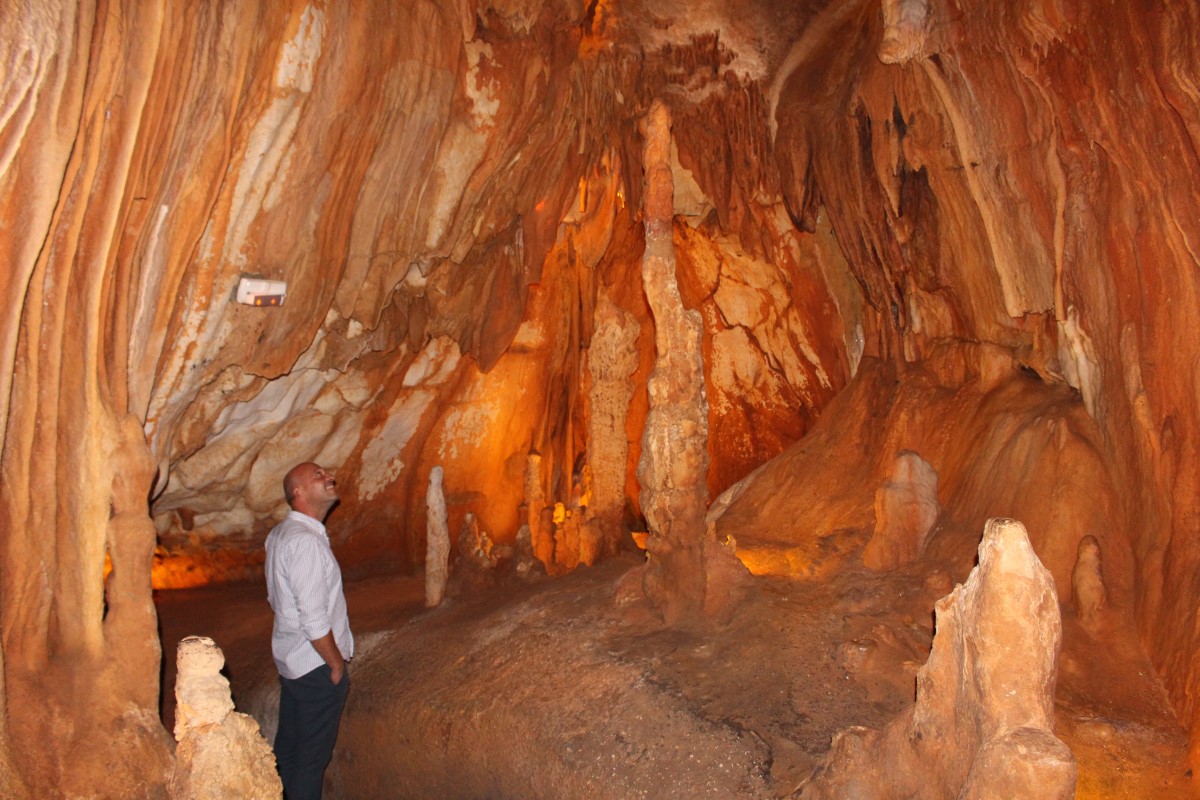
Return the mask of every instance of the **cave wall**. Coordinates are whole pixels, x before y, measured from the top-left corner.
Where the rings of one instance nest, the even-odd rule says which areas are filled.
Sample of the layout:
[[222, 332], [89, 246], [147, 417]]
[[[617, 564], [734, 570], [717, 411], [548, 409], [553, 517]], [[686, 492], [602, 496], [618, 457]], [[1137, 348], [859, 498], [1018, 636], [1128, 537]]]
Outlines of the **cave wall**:
[[[1198, 198], [1197, 7], [1189, 3], [1148, 7], [1110, 3], [1081, 6], [1050, 1], [1029, 3], [898, 3], [910, 22], [885, 31], [883, 14], [870, 2], [831, 7], [792, 50], [772, 84], [776, 139], [789, 205], [805, 224], [823, 207], [873, 312], [885, 316], [877, 342], [890, 359], [920, 361], [943, 339], [990, 342], [1010, 349], [1017, 362], [1048, 382], [1073, 386], [1101, 433], [1104, 458], [1122, 495], [1112, 521], [1126, 530], [1136, 560], [1137, 612], [1146, 641], [1179, 709], [1195, 731], [1198, 635], [1194, 614], [1198, 552], [1191, 546], [1198, 510], [1196, 371]], [[880, 46], [887, 39], [906, 45], [898, 50]]]
[[[159, 586], [254, 575], [262, 536], [283, 510], [278, 478], [290, 463], [311, 458], [337, 467], [344, 497], [330, 527], [350, 569], [409, 569], [423, 557], [424, 490], [430, 468], [444, 466], [452, 532], [469, 511], [500, 541], [516, 536], [534, 452], [542, 502], [572, 507], [589, 447], [588, 358], [597, 305], [609, 301], [639, 324], [627, 422], [626, 522], [638, 523], [636, 479], [653, 330], [635, 269], [642, 255], [639, 120], [659, 95], [673, 112], [677, 274], [686, 306], [701, 311], [710, 421], [708, 490], [714, 495], [803, 436], [867, 357], [922, 363], [948, 341], [994, 344], [1047, 383], [1072, 386], [1093, 419], [1122, 504], [1115, 515], [1134, 551], [1138, 616], [1178, 708], [1194, 721], [1197, 572], [1196, 374], [1197, 301], [1197, 8], [1185, 2], [1148, 10], [1111, 4], [922, 2], [705, 5], [411, 0], [340, 7], [291, 2], [174, 4], [105, 2], [72, 8], [10, 3], [0, 9], [2, 198], [0, 313], [0, 623], [5, 715], [0, 716], [0, 780], [33, 789], [122, 783], [166, 767], [168, 749], [153, 721], [159, 656], [150, 596], [152, 547]], [[243, 274], [288, 281], [287, 303], [266, 310], [237, 305], [231, 293]], [[54, 755], [108, 740], [124, 742], [114, 769], [89, 772]], [[4, 746], [13, 741], [59, 742], [55, 747]]]

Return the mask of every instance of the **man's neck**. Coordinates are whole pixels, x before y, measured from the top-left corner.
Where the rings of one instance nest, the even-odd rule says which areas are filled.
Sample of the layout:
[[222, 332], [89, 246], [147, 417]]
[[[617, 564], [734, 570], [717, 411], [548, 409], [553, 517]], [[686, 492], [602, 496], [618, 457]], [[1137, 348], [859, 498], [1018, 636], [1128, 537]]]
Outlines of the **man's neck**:
[[312, 507], [307, 504], [299, 503], [292, 507], [292, 510], [309, 517], [322, 524], [328, 512], [328, 508], [319, 510]]

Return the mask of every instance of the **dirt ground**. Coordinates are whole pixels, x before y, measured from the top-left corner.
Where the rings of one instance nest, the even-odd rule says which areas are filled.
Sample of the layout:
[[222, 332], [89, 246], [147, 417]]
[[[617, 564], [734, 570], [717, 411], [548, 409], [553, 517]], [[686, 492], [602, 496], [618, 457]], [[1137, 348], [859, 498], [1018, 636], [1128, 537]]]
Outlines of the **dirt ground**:
[[[614, 606], [614, 586], [639, 557], [629, 554], [568, 576], [462, 590], [435, 610], [424, 609], [422, 576], [368, 579], [346, 585], [358, 652], [351, 666], [351, 692], [334, 761], [327, 774], [327, 797], [348, 798], [790, 798], [828, 749], [833, 734], [850, 725], [881, 727], [913, 700], [915, 674], [928, 655], [933, 633], [932, 607], [952, 579], [935, 564], [917, 564], [884, 576], [852, 568], [818, 581], [757, 577], [729, 626], [665, 630], [644, 610]], [[1185, 765], [1186, 739], [1131, 629], [1117, 624], [1099, 644], [1066, 615], [1057, 696], [1057, 732], [1079, 760], [1078, 798], [1200, 798]], [[235, 702], [272, 736], [278, 688], [269, 648], [271, 617], [261, 585], [246, 584], [161, 593], [157, 598], [165, 654], [164, 687], [173, 690], [175, 644], [186, 634], [210, 635], [224, 651]], [[170, 728], [173, 704], [168, 695], [162, 713]]]

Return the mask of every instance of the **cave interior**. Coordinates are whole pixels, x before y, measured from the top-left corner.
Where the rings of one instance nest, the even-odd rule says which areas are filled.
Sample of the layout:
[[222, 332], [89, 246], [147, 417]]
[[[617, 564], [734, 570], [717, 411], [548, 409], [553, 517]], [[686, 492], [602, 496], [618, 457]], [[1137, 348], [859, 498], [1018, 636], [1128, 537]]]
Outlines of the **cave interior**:
[[[0, 259], [0, 795], [7, 797], [209, 797], [180, 789], [181, 746], [171, 738], [176, 645], [187, 634], [209, 635], [223, 650], [235, 702], [271, 737], [274, 721], [262, 542], [286, 510], [280, 479], [291, 465], [312, 460], [336, 471], [341, 501], [327, 522], [362, 647], [328, 787], [333, 797], [1011, 797], [1034, 785], [1043, 797], [1195, 797], [1200, 737], [1200, 4], [1003, 0], [401, 0], [112, 3], [0, 5]], [[453, 542], [444, 600], [427, 608], [430, 529], [441, 526]]]

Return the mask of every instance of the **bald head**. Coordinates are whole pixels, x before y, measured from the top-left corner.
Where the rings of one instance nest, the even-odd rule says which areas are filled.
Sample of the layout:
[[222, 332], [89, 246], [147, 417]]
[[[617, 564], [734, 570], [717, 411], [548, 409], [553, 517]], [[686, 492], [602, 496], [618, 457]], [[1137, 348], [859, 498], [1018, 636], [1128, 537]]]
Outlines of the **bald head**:
[[292, 509], [321, 521], [338, 499], [335, 481], [331, 472], [312, 462], [306, 462], [295, 466], [286, 474], [283, 483], [285, 498]]

